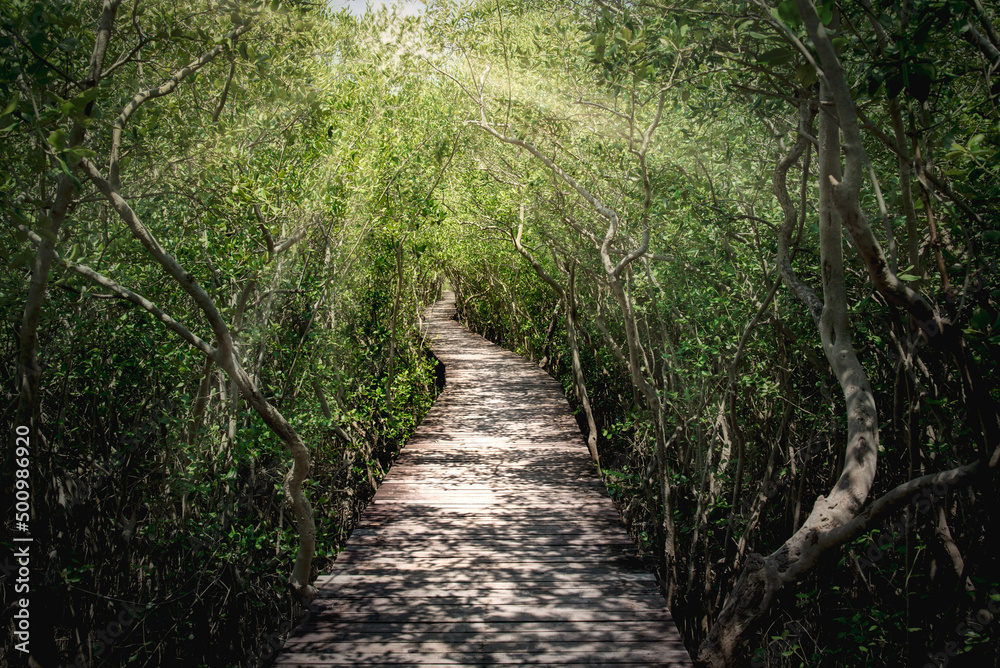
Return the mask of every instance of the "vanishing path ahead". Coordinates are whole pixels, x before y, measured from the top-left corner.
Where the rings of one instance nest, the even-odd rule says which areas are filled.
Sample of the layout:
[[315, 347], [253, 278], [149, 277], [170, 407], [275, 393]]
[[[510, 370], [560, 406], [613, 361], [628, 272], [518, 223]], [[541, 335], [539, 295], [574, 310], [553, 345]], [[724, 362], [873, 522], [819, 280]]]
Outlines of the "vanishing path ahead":
[[275, 666], [474, 666], [504, 664], [578, 666], [691, 666], [691, 662], [652, 575], [644, 569], [614, 507], [591, 464], [588, 452], [559, 384], [538, 367], [468, 331], [454, 320], [454, 294], [448, 293], [428, 311], [428, 331], [435, 354], [446, 367], [446, 387], [399, 456], [336, 562], [334, 573], [316, 581], [320, 591], [307, 622], [291, 634]]

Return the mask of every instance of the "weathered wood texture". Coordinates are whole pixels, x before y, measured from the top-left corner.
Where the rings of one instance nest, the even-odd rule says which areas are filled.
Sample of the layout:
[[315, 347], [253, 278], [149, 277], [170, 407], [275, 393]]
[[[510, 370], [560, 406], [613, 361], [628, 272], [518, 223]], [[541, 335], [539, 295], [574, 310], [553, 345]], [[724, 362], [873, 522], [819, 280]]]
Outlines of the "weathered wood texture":
[[275, 664], [279, 666], [475, 666], [495, 664], [617, 666], [688, 666], [692, 664], [651, 574], [642, 565], [616, 511], [592, 465], [583, 440], [558, 383], [537, 367], [469, 332], [454, 320], [454, 296], [446, 292], [444, 299], [427, 310], [428, 332], [435, 354], [446, 366], [446, 388], [399, 456], [329, 575], [316, 581], [320, 591], [306, 622], [290, 636]]

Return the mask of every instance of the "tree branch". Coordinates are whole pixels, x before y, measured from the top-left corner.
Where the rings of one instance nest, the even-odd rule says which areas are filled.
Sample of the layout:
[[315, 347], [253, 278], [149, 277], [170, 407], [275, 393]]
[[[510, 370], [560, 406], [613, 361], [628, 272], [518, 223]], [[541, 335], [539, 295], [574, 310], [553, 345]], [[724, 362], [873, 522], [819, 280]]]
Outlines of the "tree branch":
[[[160, 309], [156, 304], [85, 265], [60, 257], [58, 253], [54, 252], [54, 258], [66, 267], [76, 273], [109, 290], [116, 295], [133, 303], [147, 311], [190, 344], [204, 353], [209, 357], [215, 359], [216, 349], [189, 330], [175, 319]], [[42, 238], [22, 224], [16, 226], [24, 232], [36, 247], [42, 243]]]
[[[125, 126], [134, 113], [147, 101], [170, 94], [185, 79], [215, 59], [225, 48], [223, 44], [219, 44], [187, 65], [178, 70], [165, 82], [156, 87], [151, 88], [138, 92], [133, 98], [123, 109], [113, 127], [111, 152], [109, 162], [109, 180], [116, 189], [120, 188], [119, 171], [119, 157], [123, 131]], [[250, 29], [250, 24], [246, 23], [239, 26], [226, 35], [224, 39], [233, 40]]]
[[[102, 176], [95, 166], [87, 158], [80, 163], [90, 179], [104, 195], [134, 235], [147, 250], [193, 299], [206, 316], [216, 338], [221, 358], [225, 359], [231, 356], [233, 349], [231, 333], [212, 299], [194, 278], [179, 262], [166, 252], [114, 186]], [[225, 367], [221, 361], [220, 366]]]

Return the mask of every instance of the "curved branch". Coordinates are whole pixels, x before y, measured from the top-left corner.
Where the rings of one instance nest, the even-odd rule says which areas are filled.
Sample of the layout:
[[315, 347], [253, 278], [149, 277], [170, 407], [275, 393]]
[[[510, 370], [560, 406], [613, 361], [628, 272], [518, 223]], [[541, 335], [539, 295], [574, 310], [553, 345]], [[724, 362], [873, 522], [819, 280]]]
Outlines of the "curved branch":
[[87, 88], [83, 86], [74, 77], [50, 61], [34, 49], [29, 42], [24, 39], [21, 35], [4, 25], [3, 30], [13, 37], [16, 41], [29, 51], [37, 60], [48, 68], [60, 75], [68, 83], [80, 88]]
[[233, 357], [233, 347], [231, 334], [213, 300], [188, 271], [172, 256], [166, 252], [112, 183], [105, 179], [93, 164], [85, 158], [80, 164], [90, 179], [105, 196], [133, 234], [154, 258], [181, 287], [191, 296], [207, 318], [218, 343], [220, 354], [223, 359]]
[[830, 93], [837, 110], [837, 116], [843, 138], [842, 142], [845, 159], [843, 178], [830, 176], [833, 200], [839, 214], [869, 272], [872, 281], [878, 291], [889, 301], [902, 307], [915, 318], [925, 335], [930, 339], [949, 323], [944, 322], [926, 297], [911, 288], [893, 272], [881, 246], [875, 237], [861, 208], [859, 195], [868, 160], [862, 141], [857, 110], [834, 46], [811, 0], [796, 0], [809, 36], [817, 50], [822, 68], [817, 65], [817, 75]]
[[[182, 81], [215, 59], [225, 48], [223, 44], [219, 44], [184, 67], [178, 70], [166, 81], [158, 86], [138, 92], [128, 104], [124, 107], [114, 125], [112, 133], [112, 144], [109, 162], [109, 180], [116, 188], [120, 188], [119, 175], [120, 162], [119, 157], [123, 130], [125, 126], [135, 112], [147, 101], [172, 93]], [[224, 39], [232, 41], [250, 29], [251, 24], [247, 23], [239, 26], [226, 35]]]
[[577, 192], [583, 199], [589, 203], [598, 214], [617, 225], [618, 216], [616, 212], [601, 201], [581, 185], [558, 165], [531, 143], [516, 137], [507, 136], [499, 132], [484, 120], [478, 121], [469, 120], [468, 123], [478, 126], [495, 138], [505, 143], [519, 147], [527, 151], [541, 162], [550, 170]]
[[871, 503], [866, 510], [859, 514], [851, 521], [829, 532], [824, 538], [832, 547], [844, 544], [877, 525], [893, 512], [908, 502], [919, 492], [926, 489], [946, 487], [951, 488], [971, 482], [981, 469], [979, 461], [945, 471], [926, 475], [900, 484]]
[[[60, 262], [67, 268], [99, 285], [106, 288], [116, 295], [133, 303], [147, 311], [190, 344], [204, 353], [210, 358], [215, 359], [216, 349], [189, 330], [182, 324], [161, 309], [154, 303], [85, 265], [63, 258], [58, 253], [53, 252], [54, 259]], [[36, 247], [41, 245], [43, 238], [19, 223], [18, 228], [24, 232]]]
[[[20, 340], [19, 361], [20, 369], [17, 423], [37, 426], [41, 369], [38, 359], [38, 329], [41, 308], [45, 300], [50, 268], [55, 252], [55, 241], [72, 203], [72, 197], [78, 182], [69, 172], [58, 175], [55, 197], [50, 213], [52, 237], [43, 238], [36, 252], [19, 332]], [[103, 64], [121, 0], [104, 0], [94, 45], [90, 58], [89, 77], [85, 87], [92, 88], [98, 85]], [[86, 134], [86, 127], [77, 119], [71, 128], [69, 146], [81, 145]], [[90, 117], [94, 106], [91, 102], [85, 107], [84, 116]], [[75, 170], [77, 164], [70, 160], [70, 167]]]
[[808, 136], [817, 111], [808, 103], [804, 102], [800, 104], [799, 119], [799, 132], [797, 141], [790, 151], [776, 164], [772, 180], [772, 191], [783, 211], [783, 223], [777, 235], [777, 262], [782, 278], [793, 294], [805, 304], [814, 322], [818, 327], [823, 309], [823, 303], [812, 288], [799, 279], [791, 265], [790, 250], [792, 233], [795, 228], [798, 213], [787, 190], [787, 174], [790, 168], [811, 145]]

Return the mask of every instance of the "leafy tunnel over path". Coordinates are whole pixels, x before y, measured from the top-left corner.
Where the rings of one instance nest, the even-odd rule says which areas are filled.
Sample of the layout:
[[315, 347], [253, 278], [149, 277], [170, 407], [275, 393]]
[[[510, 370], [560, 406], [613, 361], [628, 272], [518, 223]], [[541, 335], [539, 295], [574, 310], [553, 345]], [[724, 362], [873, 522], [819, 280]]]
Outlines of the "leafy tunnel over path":
[[[437, 396], [436, 370], [420, 328], [421, 311], [450, 287], [463, 323], [549, 372], [567, 392], [593, 461], [644, 557], [652, 561], [686, 647], [704, 665], [977, 665], [997, 665], [996, 622], [1000, 569], [988, 537], [999, 499], [1000, 367], [998, 33], [995, 6], [954, 0], [554, 2], [507, 0], [433, 3], [416, 16], [382, 9], [359, 16], [305, 0], [7, 0], [0, 3], [0, 207], [10, 233], [0, 241], [4, 420], [12, 435], [0, 478], [8, 521], [0, 563], [30, 533], [31, 660], [38, 665], [252, 664], [274, 650], [335, 559], [398, 452]], [[23, 595], [6, 569], [3, 600], [14, 615]], [[11, 616], [3, 649], [20, 640]]]

